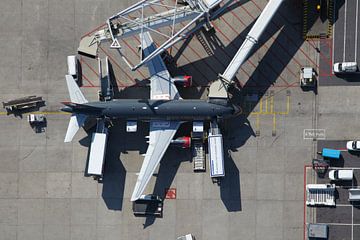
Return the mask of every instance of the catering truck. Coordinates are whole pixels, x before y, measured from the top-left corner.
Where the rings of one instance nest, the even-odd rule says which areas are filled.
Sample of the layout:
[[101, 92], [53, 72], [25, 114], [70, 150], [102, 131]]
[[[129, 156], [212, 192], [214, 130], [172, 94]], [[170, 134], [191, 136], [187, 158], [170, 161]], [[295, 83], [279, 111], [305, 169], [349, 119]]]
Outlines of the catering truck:
[[210, 129], [208, 137], [209, 161], [210, 171], [210, 175], [213, 181], [219, 183], [221, 178], [225, 176], [224, 159], [223, 142], [223, 138], [221, 133], [216, 122], [211, 122]]

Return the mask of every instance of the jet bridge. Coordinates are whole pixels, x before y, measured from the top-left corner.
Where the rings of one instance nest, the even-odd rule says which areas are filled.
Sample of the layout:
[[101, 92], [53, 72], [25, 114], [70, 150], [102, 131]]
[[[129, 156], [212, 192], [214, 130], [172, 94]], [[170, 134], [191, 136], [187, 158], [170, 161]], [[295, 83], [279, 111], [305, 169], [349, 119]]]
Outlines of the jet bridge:
[[[80, 42], [78, 50], [79, 54], [96, 58], [98, 45], [103, 41], [112, 41], [110, 47], [116, 49], [127, 65], [133, 70], [135, 70], [179, 41], [185, 38], [203, 26], [210, 28], [211, 26], [210, 22], [211, 14], [216, 15], [220, 10], [210, 11], [220, 4], [224, 0], [186, 0], [180, 1], [187, 5], [179, 5], [180, 0], [173, 1], [147, 0], [143, 0], [112, 16], [107, 20], [105, 26], [90, 36], [84, 37]], [[148, 31], [159, 36], [165, 37], [166, 40], [156, 48], [157, 49], [144, 58], [140, 55], [138, 64], [132, 65], [125, 55], [125, 49], [123, 50], [119, 42], [120, 39], [124, 39]], [[147, 16], [146, 13], [154, 11], [154, 8], [166, 10], [152, 15]], [[159, 30], [159, 28], [170, 27], [169, 31]], [[140, 48], [143, 44], [141, 41]]]
[[270, 0], [264, 9], [247, 35], [243, 43], [240, 47], [232, 60], [224, 72], [224, 73], [219, 75], [219, 79], [211, 84], [209, 91], [209, 98], [227, 98], [227, 87], [233, 83], [233, 79], [243, 63], [246, 61], [253, 48], [258, 42], [263, 32], [280, 6], [284, 0]]
[[100, 84], [101, 88], [99, 92], [99, 97], [100, 101], [108, 101], [112, 100], [114, 93], [113, 94], [113, 89], [111, 83], [110, 63], [109, 62], [107, 55], [104, 59], [98, 59], [99, 75]]

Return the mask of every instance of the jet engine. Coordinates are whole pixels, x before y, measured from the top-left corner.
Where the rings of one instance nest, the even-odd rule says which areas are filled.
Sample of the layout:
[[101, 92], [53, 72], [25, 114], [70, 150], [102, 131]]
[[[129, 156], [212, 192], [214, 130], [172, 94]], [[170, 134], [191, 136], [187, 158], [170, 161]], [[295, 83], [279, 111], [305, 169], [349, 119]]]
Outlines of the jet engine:
[[171, 141], [171, 146], [180, 147], [185, 149], [186, 148], [190, 148], [191, 144], [191, 137], [187, 136], [183, 136], [185, 137], [180, 137], [175, 139]]
[[188, 76], [187, 75], [183, 76], [178, 76], [172, 79], [174, 83], [182, 86], [183, 87], [190, 87], [192, 84], [192, 76]]

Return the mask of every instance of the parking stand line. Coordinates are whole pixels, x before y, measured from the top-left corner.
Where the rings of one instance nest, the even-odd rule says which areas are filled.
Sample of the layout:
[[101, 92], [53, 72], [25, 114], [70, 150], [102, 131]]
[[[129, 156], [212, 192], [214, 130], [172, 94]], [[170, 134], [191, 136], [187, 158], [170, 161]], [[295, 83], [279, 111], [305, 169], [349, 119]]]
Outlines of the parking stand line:
[[354, 215], [353, 207], [354, 208], [352, 205], [352, 222], [351, 227], [352, 225], [351, 231], [352, 229], [351, 234], [351, 239], [353, 240], [354, 225], [353, 221]]
[[344, 20], [344, 37], [343, 48], [344, 46], [343, 53], [343, 62], [345, 62], [346, 48], [346, 27], [347, 13], [346, 15], [347, 11], [347, 1], [345, 1], [345, 5]]
[[358, 34], [358, 22], [359, 6], [359, 0], [357, 0], [356, 5], [356, 16], [355, 31], [356, 35], [355, 33], [355, 63], [357, 60], [357, 48], [358, 42], [357, 44], [358, 39], [357, 35], [358, 36], [357, 32]]

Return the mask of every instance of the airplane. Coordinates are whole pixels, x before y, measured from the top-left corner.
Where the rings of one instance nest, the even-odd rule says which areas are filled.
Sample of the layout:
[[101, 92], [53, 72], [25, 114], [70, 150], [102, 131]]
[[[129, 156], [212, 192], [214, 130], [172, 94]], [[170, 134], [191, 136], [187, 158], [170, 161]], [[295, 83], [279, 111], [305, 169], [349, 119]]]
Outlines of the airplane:
[[[228, 99], [215, 100], [182, 99], [175, 84], [181, 84], [189, 87], [191, 79], [189, 76], [177, 78], [172, 78], [165, 65], [160, 55], [156, 56], [147, 63], [150, 75], [150, 99], [114, 99], [110, 101], [103, 102], [99, 101], [92, 102], [88, 102], [73, 79], [71, 75], [66, 75], [66, 80], [71, 102], [62, 102], [65, 106], [61, 110], [72, 114], [67, 131], [64, 142], [70, 142], [76, 133], [84, 124], [86, 119], [90, 117], [103, 121], [119, 118], [134, 120], [149, 121], [150, 125], [148, 147], [131, 198], [131, 202], [140, 198], [155, 170], [172, 141], [179, 127], [183, 122], [196, 120], [205, 121], [207, 120], [214, 121], [240, 114], [241, 110], [238, 106], [230, 103]], [[143, 56], [145, 57], [151, 54], [156, 48], [156, 47], [148, 31], [140, 35], [143, 48]], [[182, 147], [189, 147], [189, 142], [185, 141]]]

